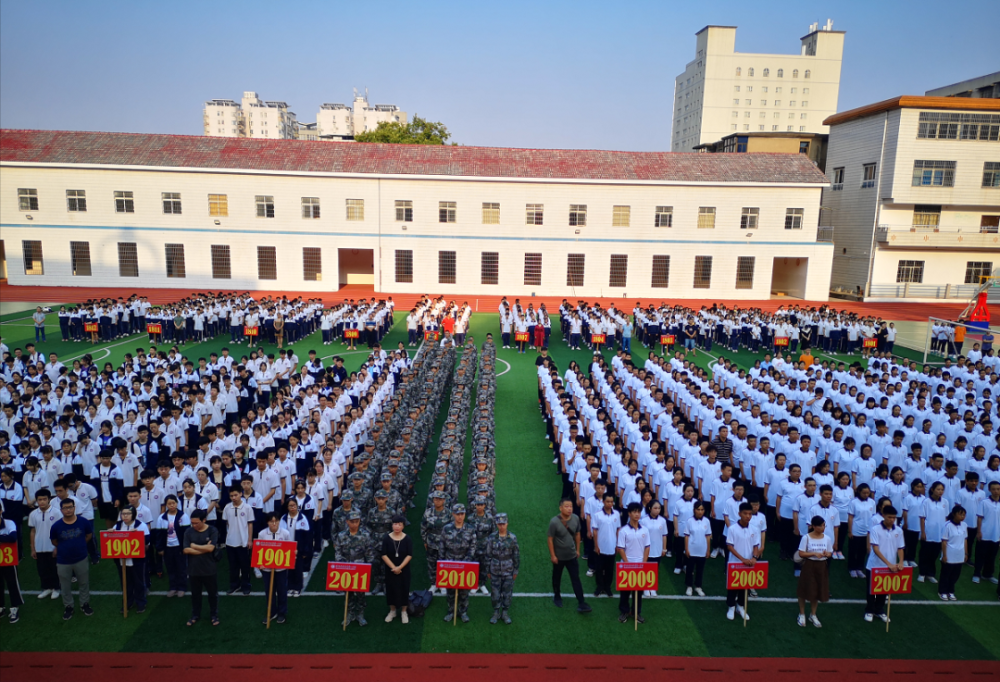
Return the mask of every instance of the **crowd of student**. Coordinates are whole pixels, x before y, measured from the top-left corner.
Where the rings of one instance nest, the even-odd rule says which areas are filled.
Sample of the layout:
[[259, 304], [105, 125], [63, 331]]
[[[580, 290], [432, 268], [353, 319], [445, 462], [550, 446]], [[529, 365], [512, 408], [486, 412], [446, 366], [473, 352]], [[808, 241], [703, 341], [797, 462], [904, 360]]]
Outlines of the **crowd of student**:
[[[686, 593], [702, 595], [706, 561], [722, 555], [729, 562], [753, 563], [762, 556], [766, 540], [778, 542], [780, 559], [791, 561], [799, 581], [800, 625], [806, 625], [805, 603], [812, 603], [809, 621], [819, 627], [815, 604], [828, 598], [831, 565], [842, 560], [850, 577], [866, 579], [872, 568], [913, 566], [918, 581], [936, 583], [941, 600], [955, 600], [963, 564], [972, 567], [972, 582], [997, 581], [996, 562], [1000, 538], [1000, 447], [994, 427], [1000, 383], [991, 348], [984, 355], [921, 369], [875, 348], [866, 367], [825, 362], [810, 365], [785, 359], [780, 353], [745, 371], [721, 356], [708, 374], [678, 352], [672, 357], [651, 353], [644, 365], [635, 367], [627, 350], [620, 349], [609, 364], [598, 353], [587, 369], [572, 362], [562, 377], [545, 352], [538, 359], [539, 399], [566, 498], [573, 504], [561, 524], [571, 530], [571, 511], [580, 514], [583, 552], [598, 595], [610, 595], [616, 555], [629, 561], [673, 561], [674, 573], [685, 573]], [[656, 346], [662, 328], [639, 322], [638, 336]], [[729, 591], [727, 617], [744, 616], [742, 595]], [[870, 597], [864, 618], [885, 617], [883, 597]], [[702, 309], [706, 345], [714, 338], [715, 324]], [[691, 310], [674, 310], [672, 325], [700, 315]], [[620, 603], [623, 623], [633, 610], [624, 591]], [[574, 342], [576, 311], [570, 312], [569, 345]], [[554, 518], [549, 538], [563, 534]], [[565, 562], [553, 551], [553, 563], [558, 569]], [[829, 310], [819, 320], [841, 316]]]

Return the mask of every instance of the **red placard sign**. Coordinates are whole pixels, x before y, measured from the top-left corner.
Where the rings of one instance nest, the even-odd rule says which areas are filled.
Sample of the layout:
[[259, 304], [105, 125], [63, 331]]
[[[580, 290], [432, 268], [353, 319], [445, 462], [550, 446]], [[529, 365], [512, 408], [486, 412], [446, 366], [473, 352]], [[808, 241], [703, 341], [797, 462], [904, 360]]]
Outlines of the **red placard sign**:
[[439, 332], [436, 330], [428, 330], [424, 332], [424, 341], [435, 341], [439, 340], [440, 336]]
[[616, 566], [616, 587], [617, 591], [658, 590], [658, 564], [651, 562], [618, 562]]
[[439, 588], [450, 589], [474, 590], [479, 587], [479, 562], [469, 562], [442, 560], [438, 560], [436, 567], [435, 586]]
[[758, 589], [766, 589], [768, 585], [768, 561], [757, 561], [753, 567], [740, 563], [727, 563], [727, 590]]
[[529, 332], [515, 332], [515, 342], [529, 342]]
[[778, 347], [780, 346], [787, 347], [789, 344], [789, 337], [775, 337], [774, 342], [774, 346]]
[[244, 335], [254, 337], [258, 336], [259, 331], [259, 327], [244, 327]]
[[360, 335], [358, 329], [344, 329], [344, 339], [358, 339]]
[[591, 334], [591, 344], [606, 344], [607, 338], [605, 334]]
[[162, 334], [162, 325], [160, 324], [149, 323], [147, 326], [147, 334]]
[[103, 559], [140, 559], [145, 558], [145, 534], [141, 531], [108, 531], [100, 531], [101, 555]]
[[675, 345], [676, 342], [675, 335], [660, 335], [660, 341], [661, 345], [667, 346], [668, 345]]
[[913, 567], [906, 567], [894, 573], [885, 567], [871, 569], [870, 594], [875, 595], [885, 595], [908, 594], [912, 593], [913, 575]]
[[297, 548], [297, 543], [293, 541], [275, 541], [258, 539], [254, 541], [251, 556], [251, 567], [265, 570], [286, 569], [290, 570], [295, 567]]
[[365, 593], [369, 591], [371, 584], [371, 564], [365, 563], [355, 563], [329, 562], [327, 568], [326, 588], [328, 591]]
[[876, 348], [878, 343], [877, 339], [873, 338], [864, 338], [862, 344], [864, 348]]
[[16, 543], [0, 543], [0, 567], [11, 567], [19, 565], [19, 555]]
[[95, 322], [84, 322], [84, 331], [88, 333], [94, 333], [99, 332], [99, 324]]

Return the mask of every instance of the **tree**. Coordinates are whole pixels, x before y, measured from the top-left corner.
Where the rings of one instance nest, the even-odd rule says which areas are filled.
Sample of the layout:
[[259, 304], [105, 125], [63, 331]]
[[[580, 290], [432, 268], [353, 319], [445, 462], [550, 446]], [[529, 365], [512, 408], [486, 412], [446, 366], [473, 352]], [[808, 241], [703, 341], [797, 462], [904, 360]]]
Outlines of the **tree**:
[[411, 144], [444, 145], [451, 136], [444, 124], [426, 120], [414, 115], [412, 122], [407, 124], [399, 122], [380, 122], [375, 130], [361, 133], [356, 135], [354, 141], [397, 144]]

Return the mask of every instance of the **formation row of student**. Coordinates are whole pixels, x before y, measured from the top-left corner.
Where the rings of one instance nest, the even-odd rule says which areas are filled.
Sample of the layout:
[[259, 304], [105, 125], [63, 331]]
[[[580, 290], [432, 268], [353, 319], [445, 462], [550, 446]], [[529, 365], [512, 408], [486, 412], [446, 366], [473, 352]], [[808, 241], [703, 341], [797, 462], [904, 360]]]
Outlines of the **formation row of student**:
[[551, 321], [545, 304], [541, 302], [536, 310], [534, 303], [528, 303], [527, 307], [523, 307], [519, 299], [515, 299], [512, 304], [504, 296], [498, 306], [499, 322], [502, 345], [504, 349], [516, 348], [519, 353], [524, 353], [528, 349], [540, 349], [548, 344], [551, 332]]
[[459, 306], [454, 300], [448, 301], [442, 296], [432, 299], [425, 295], [417, 303], [406, 316], [406, 325], [408, 337], [408, 346], [419, 346], [426, 332], [432, 332], [439, 336], [446, 335], [452, 337], [458, 346], [464, 346], [472, 310], [467, 300]]

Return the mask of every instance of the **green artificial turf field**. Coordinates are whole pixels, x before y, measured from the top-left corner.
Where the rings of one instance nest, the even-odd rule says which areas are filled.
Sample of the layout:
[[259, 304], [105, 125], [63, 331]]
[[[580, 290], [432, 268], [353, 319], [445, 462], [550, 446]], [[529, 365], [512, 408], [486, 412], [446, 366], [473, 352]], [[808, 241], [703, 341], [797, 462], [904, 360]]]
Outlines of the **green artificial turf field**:
[[[660, 574], [659, 599], [646, 599], [643, 611], [647, 622], [635, 632], [631, 621], [625, 626], [617, 622], [617, 599], [590, 599], [592, 614], [575, 613], [568, 576], [563, 581], [564, 609], [551, 603], [551, 572], [545, 536], [548, 520], [555, 514], [561, 489], [537, 404], [534, 354], [499, 349], [496, 413], [496, 495], [498, 510], [510, 514], [510, 530], [520, 538], [521, 564], [512, 610], [513, 626], [488, 624], [491, 608], [488, 597], [472, 597], [469, 624], [445, 624], [443, 598], [437, 597], [425, 617], [407, 624], [381, 622], [386, 612], [383, 598], [368, 596], [368, 627], [340, 629], [344, 600], [324, 593], [324, 564], [333, 558], [331, 548], [325, 551], [303, 597], [290, 600], [288, 623], [265, 632], [261, 622], [265, 608], [264, 596], [221, 597], [221, 627], [212, 629], [204, 621], [194, 628], [183, 627], [190, 610], [188, 599], [165, 599], [166, 579], [155, 579], [147, 611], [122, 620], [120, 588], [114, 568], [107, 561], [91, 570], [91, 589], [102, 592], [91, 600], [97, 614], [88, 619], [79, 612], [70, 622], [61, 621], [61, 602], [28, 597], [17, 625], [0, 619], [0, 651], [145, 651], [211, 653], [476, 652], [503, 653], [617, 653], [695, 656], [735, 656], [982, 659], [1000, 659], [1000, 604], [993, 584], [972, 585], [967, 567], [957, 588], [959, 603], [938, 603], [934, 585], [917, 583], [911, 596], [894, 598], [890, 633], [881, 622], [865, 623], [862, 619], [866, 582], [848, 578], [843, 562], [834, 563], [831, 585], [834, 601], [819, 608], [823, 629], [796, 627], [795, 583], [790, 563], [780, 562], [772, 542], [765, 557], [771, 561], [770, 587], [749, 604], [749, 626], [725, 620], [724, 559], [709, 560], [705, 577], [706, 599], [683, 597], [683, 577], [673, 575], [669, 559]], [[117, 365], [125, 353], [149, 344], [144, 334], [103, 346], [60, 341], [56, 317], [52, 314], [45, 351], [56, 351], [64, 363], [89, 351], [100, 365], [107, 361]], [[294, 346], [300, 358], [313, 348], [322, 356], [344, 355], [346, 367], [356, 368], [367, 352], [343, 353], [341, 345], [323, 346], [318, 333]], [[29, 319], [0, 321], [0, 335], [12, 349], [34, 339]], [[549, 350], [562, 372], [571, 360], [588, 361], [590, 351], [570, 351], [555, 332]], [[475, 314], [469, 330], [479, 345], [489, 331], [499, 338], [496, 314]], [[184, 352], [194, 360], [228, 345], [228, 336], [185, 347]], [[22, 590], [39, 590], [33, 561], [27, 557], [18, 569]], [[412, 573], [414, 590], [428, 586], [420, 542]], [[402, 316], [397, 315], [395, 326], [383, 342], [388, 349], [406, 337]], [[421, 508], [429, 478], [425, 471], [415, 500]], [[635, 343], [632, 358], [640, 364], [648, 353]], [[743, 350], [734, 357], [748, 367], [755, 357]], [[704, 367], [715, 358], [700, 352], [696, 361]], [[594, 579], [583, 577], [585, 592], [593, 593]], [[227, 567], [220, 564], [220, 584], [226, 585]], [[410, 521], [419, 522], [418, 509], [409, 511]]]

